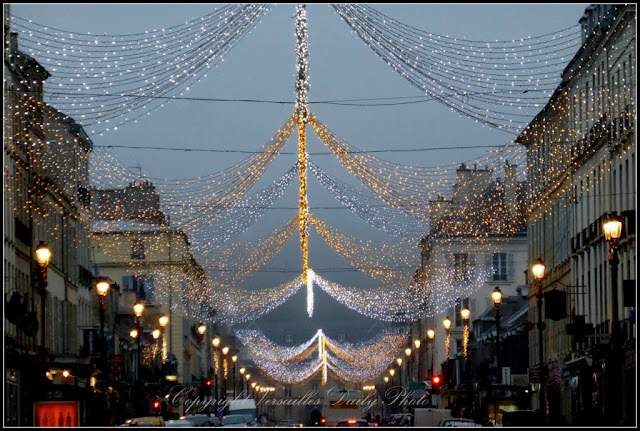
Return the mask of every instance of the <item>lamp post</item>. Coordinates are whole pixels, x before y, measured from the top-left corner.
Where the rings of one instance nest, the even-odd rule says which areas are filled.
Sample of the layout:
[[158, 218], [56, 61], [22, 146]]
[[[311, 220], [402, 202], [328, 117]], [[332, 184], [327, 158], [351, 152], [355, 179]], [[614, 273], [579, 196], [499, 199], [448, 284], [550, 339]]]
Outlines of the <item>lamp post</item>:
[[103, 374], [102, 379], [103, 387], [106, 387], [106, 374], [105, 370], [106, 366], [106, 350], [107, 350], [105, 333], [104, 332], [104, 326], [106, 306], [106, 297], [110, 287], [110, 283], [104, 278], [99, 278], [96, 283], [96, 291], [98, 296], [99, 302], [100, 328], [101, 350], [101, 366]]
[[[502, 383], [502, 375], [500, 349], [500, 306], [502, 295], [502, 293], [499, 287], [496, 287], [492, 293], [492, 298], [495, 308], [496, 332], [496, 379], [497, 383]], [[495, 386], [493, 391], [494, 405], [494, 422], [497, 426], [497, 413], [498, 409], [497, 404], [496, 389]]]
[[399, 356], [396, 360], [396, 361], [398, 365], [399, 381], [399, 385], [402, 386], [403, 384], [403, 371], [402, 367], [403, 359], [400, 357]]
[[413, 363], [411, 355], [412, 354], [412, 350], [410, 347], [406, 347], [405, 349], [405, 353], [407, 364], [406, 369], [407, 381], [407, 385], [412, 379], [412, 367]]
[[463, 330], [463, 354], [465, 361], [465, 365], [468, 358], [468, 353], [469, 331], [469, 324], [470, 312], [469, 308], [465, 306], [461, 310], [461, 316], [463, 320], [464, 329]]
[[201, 386], [203, 394], [205, 393], [206, 389], [205, 379], [206, 369], [206, 361], [204, 353], [204, 335], [206, 331], [206, 324], [200, 323], [197, 328], [198, 334], [198, 343], [200, 348], [201, 360]]
[[[215, 378], [214, 383], [215, 381], [215, 395], [216, 403], [219, 396], [218, 382], [219, 366], [219, 362], [218, 347], [221, 340], [217, 334], [212, 340], [212, 344], [214, 348], [214, 365], [215, 371], [214, 369]], [[217, 408], [216, 411], [217, 413]]]
[[416, 381], [420, 381], [421, 377], [420, 372], [420, 355], [419, 348], [420, 350], [421, 343], [420, 339], [414, 339], [414, 344], [416, 352], [416, 366], [417, 370], [416, 375]]
[[239, 367], [240, 379], [241, 386], [240, 389], [240, 394], [243, 394], [244, 392], [244, 375], [246, 371], [246, 369], [245, 367], [241, 367], [240, 369]]
[[500, 308], [502, 293], [499, 287], [496, 287], [492, 293], [492, 298], [495, 308], [496, 332], [496, 355], [497, 377], [497, 382], [501, 384], [501, 363], [500, 340]]
[[431, 328], [430, 327], [427, 331], [427, 337], [429, 341], [429, 347], [431, 354], [430, 369], [430, 373], [429, 377], [432, 377], [434, 374], [434, 364], [433, 343], [435, 336], [435, 330]]
[[447, 362], [449, 361], [450, 353], [450, 335], [451, 319], [447, 316], [443, 321], [443, 325], [445, 328], [446, 334], [445, 338], [446, 356]]
[[233, 398], [235, 401], [236, 395], [236, 378], [235, 373], [236, 367], [237, 355], [233, 355], [231, 359], [232, 359], [233, 366], [232, 364], [233, 373], [232, 371], [233, 391]]
[[223, 356], [223, 374], [224, 380], [223, 395], [225, 400], [226, 400], [227, 394], [227, 370], [228, 364], [227, 359], [227, 355], [229, 351], [229, 347], [226, 346], [221, 349]]
[[543, 291], [542, 280], [545, 274], [545, 264], [541, 259], [537, 259], [531, 269], [532, 273], [537, 284], [537, 291], [538, 321], [537, 325], [539, 337], [539, 351], [540, 383], [539, 399], [540, 405], [540, 412], [546, 421], [545, 385], [545, 374], [543, 346], [543, 332], [544, 328], [542, 318]]
[[140, 302], [136, 302], [133, 307], [135, 318], [136, 316], [136, 328], [137, 334], [136, 338], [137, 342], [137, 365], [136, 382], [139, 382], [140, 378], [141, 358], [141, 337], [142, 333], [141, 328], [141, 317], [144, 310], [144, 305]]
[[45, 329], [46, 317], [45, 308], [47, 291], [46, 290], [48, 284], [47, 273], [47, 269], [49, 265], [51, 257], [51, 249], [42, 241], [40, 241], [35, 251], [36, 259], [39, 269], [37, 278], [40, 291], [41, 305], [41, 354], [44, 367], [45, 366], [46, 358], [46, 334]]
[[461, 309], [461, 316], [463, 320], [463, 346], [464, 368], [464, 376], [465, 382], [467, 389], [467, 402], [471, 404], [471, 395], [472, 390], [471, 385], [471, 373], [469, 368], [468, 351], [468, 347], [470, 335], [469, 325], [470, 313], [470, 309], [466, 306]]
[[246, 379], [247, 397], [248, 399], [250, 395], [250, 390], [249, 390], [251, 374], [249, 373], [247, 373], [245, 377]]
[[169, 322], [169, 318], [163, 314], [159, 318], [159, 322], [161, 329], [161, 362], [162, 374], [164, 378], [165, 372], [166, 348], [166, 344], [165, 331], [167, 326]]
[[612, 212], [604, 221], [602, 227], [606, 240], [609, 244], [610, 253], [609, 259], [611, 274], [610, 305], [610, 313], [611, 317], [609, 350], [606, 366], [607, 383], [606, 387], [611, 388], [605, 395], [605, 404], [607, 408], [607, 416], [611, 421], [611, 425], [620, 425], [621, 411], [621, 406], [620, 393], [622, 390], [622, 362], [620, 345], [621, 341], [618, 311], [618, 267], [619, 263], [618, 248], [618, 242], [621, 236], [624, 221], [622, 217], [618, 216], [616, 212]]

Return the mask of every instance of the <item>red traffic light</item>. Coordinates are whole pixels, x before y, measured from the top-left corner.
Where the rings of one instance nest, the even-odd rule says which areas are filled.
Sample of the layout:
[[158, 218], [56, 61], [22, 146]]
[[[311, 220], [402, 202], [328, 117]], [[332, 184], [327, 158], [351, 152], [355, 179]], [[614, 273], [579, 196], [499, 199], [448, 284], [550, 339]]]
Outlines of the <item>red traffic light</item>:
[[206, 383], [207, 386], [211, 386], [212, 382], [211, 380], [207, 380]]
[[438, 376], [434, 376], [432, 379], [432, 381], [434, 385], [438, 385], [440, 381], [440, 377]]
[[154, 401], [154, 408], [157, 409], [160, 407], [160, 402], [158, 401]]

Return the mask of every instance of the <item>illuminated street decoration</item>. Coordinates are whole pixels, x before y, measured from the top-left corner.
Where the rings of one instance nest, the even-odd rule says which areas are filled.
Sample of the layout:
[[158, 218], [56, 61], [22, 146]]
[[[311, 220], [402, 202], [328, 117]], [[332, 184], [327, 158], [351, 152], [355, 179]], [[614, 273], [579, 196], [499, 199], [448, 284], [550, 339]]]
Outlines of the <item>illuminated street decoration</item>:
[[131, 122], [136, 122], [176, 97], [185, 96], [191, 88], [207, 76], [207, 71], [221, 62], [226, 54], [254, 28], [271, 6], [263, 4], [230, 4], [220, 6], [213, 12], [180, 25], [132, 34], [85, 34], [52, 28], [12, 15], [12, 27], [20, 36], [22, 50], [40, 62], [52, 74], [44, 89], [46, 101], [86, 126], [90, 134], [117, 130], [118, 126]]
[[405, 24], [379, 12], [367, 4], [333, 4], [331, 5], [355, 33], [385, 62], [412, 85], [453, 111], [473, 119], [485, 125], [516, 134], [520, 132], [547, 102], [559, 83], [562, 71], [581, 45], [582, 36], [578, 25], [547, 34], [515, 40], [497, 41], [480, 41], [435, 34]]
[[[308, 121], [308, 91], [309, 87], [308, 78], [308, 59], [306, 5], [300, 3], [296, 8], [296, 38], [297, 70], [295, 86], [296, 90], [296, 100], [295, 111], [298, 127], [298, 156], [300, 175], [299, 220], [299, 226], [303, 265], [302, 273], [307, 284], [308, 258], [308, 212], [307, 189], [307, 178], [306, 171], [307, 167], [306, 138], [305, 126]], [[311, 288], [309, 284], [307, 296], [308, 297], [307, 308], [310, 318], [312, 313], [312, 293]]]
[[[339, 342], [327, 337], [321, 329], [308, 341], [296, 347], [283, 347], [272, 342], [258, 330], [236, 330], [236, 336], [247, 349], [251, 360], [267, 375], [277, 380], [287, 383], [296, 383], [309, 379], [318, 372], [322, 371], [322, 384], [326, 383], [329, 371], [342, 380], [353, 382], [364, 382], [372, 379], [392, 363], [399, 351], [401, 351], [409, 338], [406, 328], [398, 327], [383, 330], [379, 336], [364, 343]], [[317, 349], [320, 354], [315, 359], [312, 354]]]
[[[155, 181], [172, 222], [193, 239], [191, 249], [208, 274], [174, 288], [181, 300], [172, 302], [165, 292], [158, 292], [158, 300], [196, 316], [231, 325], [256, 319], [283, 303], [303, 286], [307, 287], [307, 313], [313, 316], [314, 284], [351, 309], [378, 320], [404, 322], [438, 314], [454, 304], [456, 298], [468, 296], [491, 275], [491, 268], [474, 268], [466, 280], [457, 280], [442, 261], [428, 264], [429, 278], [420, 282], [410, 279], [413, 270], [399, 271], [400, 266], [409, 267], [412, 255], [398, 244], [380, 244], [343, 235], [310, 215], [307, 194], [307, 167], [333, 195], [368, 223], [402, 239], [422, 232], [413, 223], [395, 224], [399, 214], [424, 227], [426, 237], [444, 254], [457, 250], [485, 256], [492, 254], [520, 228], [521, 222], [504, 204], [504, 184], [494, 180], [504, 165], [514, 164], [519, 168], [518, 179], [522, 179], [525, 168], [552, 184], [565, 170], [548, 171], [536, 160], [525, 161], [523, 146], [507, 143], [465, 164], [429, 167], [405, 166], [387, 162], [353, 146], [328, 130], [308, 109], [307, 19], [304, 5], [296, 6], [297, 67], [295, 112], [263, 150], [229, 168], [203, 177], [178, 180], [142, 178]], [[547, 101], [546, 92], [555, 88], [556, 77], [541, 76], [565, 65], [564, 57], [576, 48], [579, 35], [564, 31], [508, 43], [470, 41], [433, 35], [401, 24], [364, 5], [335, 5], [333, 6], [361, 38], [365, 39], [397, 72], [406, 73], [408, 51], [416, 52], [416, 75], [404, 74], [412, 83], [452, 109], [486, 124], [512, 132], [530, 120], [525, 111]], [[355, 267], [384, 283], [381, 287], [367, 289], [347, 287], [325, 280], [308, 267], [308, 225], [312, 224], [328, 244]], [[292, 371], [281, 367], [282, 358], [259, 357], [264, 365], [305, 379], [322, 369], [324, 382], [329, 371], [344, 379], [361, 379], [381, 364], [362, 370], [344, 358], [357, 354], [353, 348], [342, 351], [331, 339], [321, 336], [298, 357], [308, 359], [318, 349], [318, 361]], [[298, 212], [287, 225], [266, 238], [247, 244], [219, 245], [244, 229], [280, 196], [299, 168], [300, 188]], [[298, 226], [304, 265], [299, 277], [273, 289], [245, 290], [236, 287], [279, 251]], [[120, 95], [97, 109], [92, 105], [103, 98], [83, 95], [76, 109], [78, 119], [97, 126], [135, 121], [139, 112], [131, 95]], [[308, 160], [306, 126], [308, 122], [338, 160], [371, 191], [367, 195], [330, 177]], [[109, 151], [97, 148], [92, 154], [92, 185], [99, 187], [122, 187], [141, 178]], [[297, 124], [298, 130], [298, 163], [272, 186], [252, 196], [244, 196], [279, 153]], [[225, 24], [216, 36], [230, 44], [226, 48], [216, 47], [218, 56], [233, 45], [232, 39], [248, 29], [264, 11], [265, 7], [234, 5], [209, 17]], [[541, 129], [533, 128], [522, 134], [541, 146], [545, 136], [563, 133], [571, 138], [572, 146], [559, 139], [550, 146], [549, 156], [568, 165], [574, 162], [575, 138], [583, 135], [580, 124], [566, 130], [551, 130], [545, 123]], [[152, 275], [161, 280], [171, 280], [171, 272], [127, 257], [129, 240], [147, 229], [139, 224], [123, 234], [120, 244], [104, 248], [111, 258], [129, 262], [132, 275]], [[458, 178], [456, 171], [483, 171], [492, 181], [491, 187], [471, 190], [461, 203], [447, 198], [455, 184], [457, 190], [472, 187]], [[47, 175], [55, 176], [55, 146], [48, 142], [29, 149], [29, 153]], [[16, 19], [28, 47], [35, 48], [36, 27], [63, 44], [61, 32]], [[63, 61], [56, 58], [46, 36], [44, 46], [33, 56], [49, 58], [59, 75], [64, 77]], [[577, 105], [605, 106], [604, 92], [577, 95]], [[147, 52], [158, 50], [159, 44], [140, 40], [165, 37], [163, 32], [137, 38]], [[58, 225], [36, 226], [49, 238], [59, 239], [62, 234]], [[177, 52], [202, 39], [195, 33], [172, 53], [174, 61], [185, 58]], [[44, 202], [42, 208], [30, 205], [31, 210], [45, 214], [62, 212], [54, 203]], [[19, 132], [7, 139], [8, 145], [31, 143], [29, 137]], [[92, 42], [109, 57], [106, 39], [94, 37], [81, 40]], [[562, 199], [552, 205], [565, 206], [572, 204], [572, 191], [566, 191]], [[27, 106], [10, 106], [7, 117], [31, 108]], [[172, 82], [179, 91], [189, 73], [176, 71], [182, 82]], [[159, 80], [150, 86], [148, 95], [161, 94]], [[102, 116], [99, 112], [110, 102], [114, 117]], [[369, 214], [378, 202], [385, 202], [384, 212]], [[633, 118], [636, 110], [632, 106], [618, 121]], [[498, 55], [503, 68], [487, 68]], [[78, 42], [74, 56], [89, 55]], [[540, 56], [526, 65], [520, 60], [535, 53]], [[604, 157], [596, 162], [611, 170], [611, 161]], [[106, 91], [106, 87], [88, 84], [86, 90]], [[119, 53], [118, 58], [139, 68], [135, 58], [125, 59]], [[162, 245], [149, 244], [149, 252], [161, 250]], [[65, 102], [70, 87], [57, 94]], [[429, 88], [425, 76], [438, 76]], [[560, 106], [572, 106], [562, 93]], [[187, 268], [186, 261], [175, 264], [178, 269]], [[548, 108], [557, 115], [567, 114], [552, 107]], [[84, 72], [95, 72], [81, 61]], [[229, 11], [235, 19], [221, 20]], [[623, 83], [625, 95], [633, 84]], [[241, 224], [231, 223], [232, 218], [243, 219]], [[471, 77], [468, 73], [475, 68], [480, 72]], [[102, 79], [107, 84], [114, 75]], [[493, 103], [493, 110], [483, 107]], [[523, 112], [515, 116], [512, 109]]]

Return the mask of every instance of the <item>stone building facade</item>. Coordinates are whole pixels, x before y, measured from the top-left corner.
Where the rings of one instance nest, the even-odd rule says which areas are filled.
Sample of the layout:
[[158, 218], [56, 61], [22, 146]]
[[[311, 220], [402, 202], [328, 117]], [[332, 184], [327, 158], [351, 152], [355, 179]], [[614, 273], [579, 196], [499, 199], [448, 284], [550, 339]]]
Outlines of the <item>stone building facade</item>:
[[[88, 245], [88, 155], [94, 144], [77, 122], [44, 103], [42, 91], [46, 80], [50, 75], [37, 61], [19, 50], [17, 34], [11, 32], [5, 20], [4, 92], [4, 263], [6, 308], [4, 334], [6, 356], [5, 403], [5, 425], [32, 425], [33, 402], [61, 398], [68, 399], [82, 399], [83, 388], [90, 389], [92, 369], [91, 358], [85, 354], [80, 327], [92, 325], [94, 300]], [[47, 272], [47, 287], [43, 290], [38, 277], [39, 269], [35, 260], [35, 249], [41, 241], [48, 246], [52, 255]], [[70, 371], [70, 377], [63, 382], [59, 377], [64, 369]]]
[[[556, 289], [566, 296], [566, 318], [550, 320], [542, 310], [545, 325], [542, 348], [547, 369], [546, 391], [549, 416], [561, 416], [571, 423], [628, 420], [634, 416], [635, 394], [633, 386], [626, 383], [635, 381], [635, 333], [634, 301], [624, 295], [635, 290], [636, 266], [635, 244], [636, 172], [635, 120], [636, 116], [636, 24], [635, 5], [591, 5], [580, 20], [583, 32], [583, 45], [564, 70], [561, 83], [548, 103], [516, 140], [527, 148], [529, 164], [529, 264], [539, 257], [546, 264], [546, 275], [543, 281], [544, 294]], [[614, 211], [625, 219], [623, 235], [619, 245], [618, 310], [612, 310], [609, 247], [603, 236], [602, 221]], [[625, 345], [621, 387], [606, 387], [605, 354], [608, 348], [613, 312], [619, 317]], [[621, 390], [622, 418], [605, 411], [606, 398]], [[530, 341], [530, 366], [539, 367], [539, 343], [537, 331], [532, 331]], [[529, 291], [531, 321], [537, 321], [536, 287]]]

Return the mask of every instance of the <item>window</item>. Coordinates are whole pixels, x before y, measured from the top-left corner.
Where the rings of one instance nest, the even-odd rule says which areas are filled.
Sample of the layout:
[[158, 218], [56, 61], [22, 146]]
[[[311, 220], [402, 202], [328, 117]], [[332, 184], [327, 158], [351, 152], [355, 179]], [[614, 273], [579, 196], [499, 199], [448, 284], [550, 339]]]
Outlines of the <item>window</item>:
[[469, 274], [468, 258], [468, 254], [454, 254], [454, 258], [453, 262], [454, 268], [454, 279], [459, 280], [466, 279]]
[[145, 257], [144, 248], [144, 244], [143, 240], [132, 240], [131, 243], [131, 259], [144, 259]]
[[493, 281], [504, 281], [508, 280], [507, 261], [507, 253], [497, 253], [493, 255]]
[[285, 336], [285, 341], [288, 343], [292, 343], [293, 341], [293, 335], [291, 333], [287, 333]]
[[338, 334], [338, 341], [344, 342], [346, 338], [345, 333], [344, 331], [340, 331]]
[[153, 276], [149, 275], [135, 276], [126, 275], [122, 277], [122, 285], [123, 291], [135, 292], [137, 299], [145, 300], [148, 299], [152, 300], [155, 299], [155, 292]]

